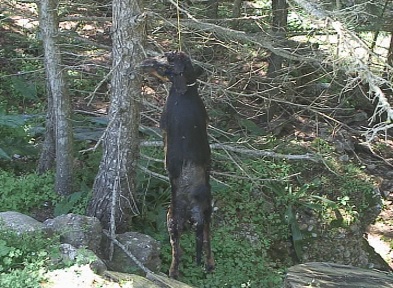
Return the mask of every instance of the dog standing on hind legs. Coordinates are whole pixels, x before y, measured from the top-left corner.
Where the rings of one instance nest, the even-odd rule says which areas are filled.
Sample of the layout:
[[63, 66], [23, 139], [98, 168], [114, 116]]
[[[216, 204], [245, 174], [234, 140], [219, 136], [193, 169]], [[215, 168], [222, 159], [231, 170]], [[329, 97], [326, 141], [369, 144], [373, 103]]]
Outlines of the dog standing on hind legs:
[[211, 156], [207, 133], [207, 114], [203, 102], [198, 93], [195, 71], [189, 57], [184, 52], [170, 52], [161, 57], [147, 58], [141, 65], [144, 71], [161, 79], [171, 81], [172, 85], [161, 117], [160, 124], [163, 134], [165, 149], [165, 162], [171, 185], [171, 202], [167, 217], [167, 223], [172, 251], [172, 261], [168, 275], [173, 278], [178, 278], [181, 253], [180, 242], [180, 236], [189, 221], [195, 227], [196, 239], [196, 262], [200, 266], [202, 257], [202, 251], [204, 250], [206, 259], [205, 264], [206, 270], [210, 272], [214, 269], [214, 261], [211, 249], [211, 239], [210, 230], [212, 209], [211, 205], [212, 199], [209, 177]]

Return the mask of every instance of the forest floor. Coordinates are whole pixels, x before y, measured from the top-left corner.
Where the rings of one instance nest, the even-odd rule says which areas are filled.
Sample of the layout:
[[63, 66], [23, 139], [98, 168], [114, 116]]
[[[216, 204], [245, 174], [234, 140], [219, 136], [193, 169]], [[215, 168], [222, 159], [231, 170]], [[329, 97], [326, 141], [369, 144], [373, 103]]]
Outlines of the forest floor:
[[[385, 180], [380, 182], [387, 184], [385, 188], [380, 190], [385, 198], [381, 213], [375, 223], [370, 225], [365, 236], [370, 244], [390, 266], [393, 270], [393, 173], [392, 164], [386, 163], [389, 161], [392, 163], [393, 155], [393, 142], [380, 140], [392, 151], [385, 151], [387, 155], [376, 160], [371, 150], [367, 150], [359, 153], [355, 157], [369, 167], [375, 166], [369, 169], [371, 174]], [[71, 272], [67, 277], [59, 273], [59, 286], [51, 286], [53, 287], [97, 287], [97, 283], [100, 283], [101, 287], [122, 287], [117, 284], [110, 282], [101, 283], [102, 279], [88, 270], [76, 273]], [[13, 42], [4, 36], [10, 34], [8, 30], [0, 27], [0, 45], [5, 47], [5, 45], [12, 46]], [[11, 66], [11, 60], [5, 57], [0, 59], [1, 66]], [[100, 103], [99, 107], [104, 111], [106, 107]], [[47, 217], [49, 211], [41, 211]], [[84, 110], [85, 107], [81, 107], [76, 105], [79, 110]], [[10, 74], [16, 72], [10, 69]], [[73, 286], [69, 283], [78, 283]], [[280, 133], [283, 138], [287, 136]], [[91, 112], [96, 112], [100, 109], [97, 109]], [[84, 279], [83, 285], [80, 279]], [[305, 135], [312, 137], [314, 135]], [[342, 143], [346, 142], [343, 139]], [[82, 277], [79, 275], [86, 275]]]
[[367, 235], [367, 239], [370, 245], [374, 248], [376, 252], [380, 254], [384, 260], [385, 260], [393, 270], [393, 201], [389, 200], [385, 201], [385, 206], [383, 210], [379, 216], [377, 221], [373, 224], [369, 226]]

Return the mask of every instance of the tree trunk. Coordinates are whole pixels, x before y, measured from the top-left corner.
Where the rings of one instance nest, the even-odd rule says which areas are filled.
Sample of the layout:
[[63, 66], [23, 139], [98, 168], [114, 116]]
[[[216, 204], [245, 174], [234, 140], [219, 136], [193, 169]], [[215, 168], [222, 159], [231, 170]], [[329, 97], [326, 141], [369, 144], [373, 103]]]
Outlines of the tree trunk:
[[207, 12], [206, 16], [211, 19], [217, 19], [218, 17], [218, 0], [208, 0], [207, 3]]
[[[70, 101], [67, 89], [64, 71], [61, 66], [61, 55], [59, 47], [57, 43], [58, 29], [59, 22], [57, 12], [58, 0], [42, 0], [40, 7], [40, 25], [44, 49], [46, 78], [48, 82], [47, 86], [53, 102], [49, 101], [48, 105], [53, 104], [53, 111], [48, 106], [48, 115], [54, 112], [55, 126], [55, 139], [56, 173], [55, 188], [58, 193], [62, 195], [69, 195], [72, 191], [72, 167], [73, 163], [72, 146], [72, 129], [70, 120], [71, 110]], [[53, 147], [47, 147], [42, 153], [53, 153]], [[47, 126], [48, 133], [51, 133], [52, 128]], [[47, 139], [49, 146], [51, 140]], [[51, 123], [46, 124], [51, 126]]]
[[45, 125], [46, 127], [44, 138], [44, 141], [42, 146], [40, 158], [38, 162], [37, 169], [38, 174], [42, 174], [48, 171], [54, 167], [56, 150], [55, 147], [56, 143], [55, 134], [55, 116], [53, 102], [52, 94], [50, 90], [49, 83], [47, 83], [47, 112]]
[[390, 36], [390, 43], [388, 51], [387, 59], [387, 63], [388, 65], [393, 67], [393, 31]]
[[[286, 37], [287, 21], [287, 15], [288, 13], [286, 0], [272, 0], [272, 35], [276, 39], [283, 39]], [[268, 78], [274, 78], [276, 75], [278, 70], [282, 69], [283, 57], [272, 52], [269, 59], [269, 64], [267, 74]], [[273, 118], [278, 108], [277, 103], [273, 102], [270, 102], [269, 107], [266, 112], [266, 119], [263, 119], [263, 121], [270, 122]], [[277, 89], [273, 89], [269, 92], [269, 96], [273, 97], [277, 95], [279, 90]]]
[[[232, 12], [232, 18], [239, 18], [241, 15], [241, 9], [243, 0], [235, 0], [233, 5]], [[232, 26], [233, 29], [237, 29], [239, 24], [239, 22], [238, 20], [234, 20], [234, 21], [231, 26]]]
[[114, 0], [112, 12], [113, 17], [112, 58], [112, 67], [113, 71], [111, 83], [111, 105], [109, 111], [109, 122], [103, 144], [103, 155], [93, 188], [92, 200], [89, 204], [87, 215], [96, 216], [101, 222], [104, 228], [110, 229], [112, 235], [116, 230], [121, 231], [127, 230], [128, 220], [138, 212], [134, 202], [135, 184], [135, 173], [139, 150], [138, 130], [139, 126], [139, 111], [141, 87], [141, 79], [136, 68], [143, 58], [143, 44], [145, 36], [144, 21], [138, 0]]
[[[286, 0], [272, 0], [272, 30], [273, 34], [272, 36], [276, 38], [283, 39], [286, 37], [287, 21], [287, 13], [288, 15]], [[282, 69], [282, 64], [283, 58], [273, 53], [272, 52], [270, 62], [269, 60], [268, 75], [270, 77], [274, 77], [276, 71]]]

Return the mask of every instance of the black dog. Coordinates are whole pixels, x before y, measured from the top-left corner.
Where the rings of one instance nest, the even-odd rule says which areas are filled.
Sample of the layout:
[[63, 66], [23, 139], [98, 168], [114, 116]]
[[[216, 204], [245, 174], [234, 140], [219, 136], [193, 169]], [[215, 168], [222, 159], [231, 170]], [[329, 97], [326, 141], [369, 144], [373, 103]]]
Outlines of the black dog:
[[207, 114], [202, 100], [198, 94], [195, 71], [189, 57], [184, 52], [171, 52], [162, 57], [147, 58], [141, 65], [144, 71], [156, 76], [162, 80], [170, 80], [172, 84], [161, 119], [160, 125], [163, 131], [165, 147], [166, 165], [171, 185], [171, 204], [167, 216], [167, 223], [172, 249], [172, 261], [169, 273], [170, 277], [175, 278], [179, 277], [179, 262], [181, 253], [180, 246], [180, 236], [189, 220], [196, 228], [196, 261], [199, 266], [201, 262], [202, 247], [204, 247], [206, 259], [205, 267], [207, 271], [212, 271], [214, 267], [214, 259], [211, 251], [210, 234], [211, 215], [212, 211], [211, 203], [212, 199], [209, 181], [210, 160], [211, 154], [207, 134]]

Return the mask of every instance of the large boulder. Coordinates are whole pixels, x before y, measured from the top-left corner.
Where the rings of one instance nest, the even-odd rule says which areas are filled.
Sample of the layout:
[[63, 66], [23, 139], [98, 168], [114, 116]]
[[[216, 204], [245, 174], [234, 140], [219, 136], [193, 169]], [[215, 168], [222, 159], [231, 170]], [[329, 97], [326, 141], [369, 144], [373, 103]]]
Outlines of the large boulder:
[[18, 212], [10, 211], [5, 212], [0, 212], [0, 228], [4, 228], [8, 230], [11, 230], [19, 234], [22, 234], [28, 232], [35, 232], [44, 231], [46, 227], [42, 223], [38, 221], [33, 218]]
[[[160, 245], [158, 241], [147, 235], [136, 232], [128, 232], [121, 234], [117, 234], [116, 239], [146, 267], [154, 272], [160, 271], [161, 261], [159, 257], [160, 249]], [[141, 272], [139, 268], [124, 252], [124, 251], [115, 245], [113, 256], [110, 260], [106, 262], [107, 266], [111, 270], [127, 273], [132, 273]], [[101, 252], [105, 252], [109, 251], [109, 240], [105, 237], [103, 240]], [[109, 255], [102, 255], [104, 259], [109, 259]]]
[[47, 228], [52, 230], [55, 232], [60, 234], [60, 239], [62, 243], [67, 243], [77, 248], [87, 248], [93, 251], [93, 252], [97, 252], [99, 249], [102, 236], [102, 226], [97, 218], [74, 214], [68, 214], [59, 216], [53, 219], [49, 219], [44, 222]]

